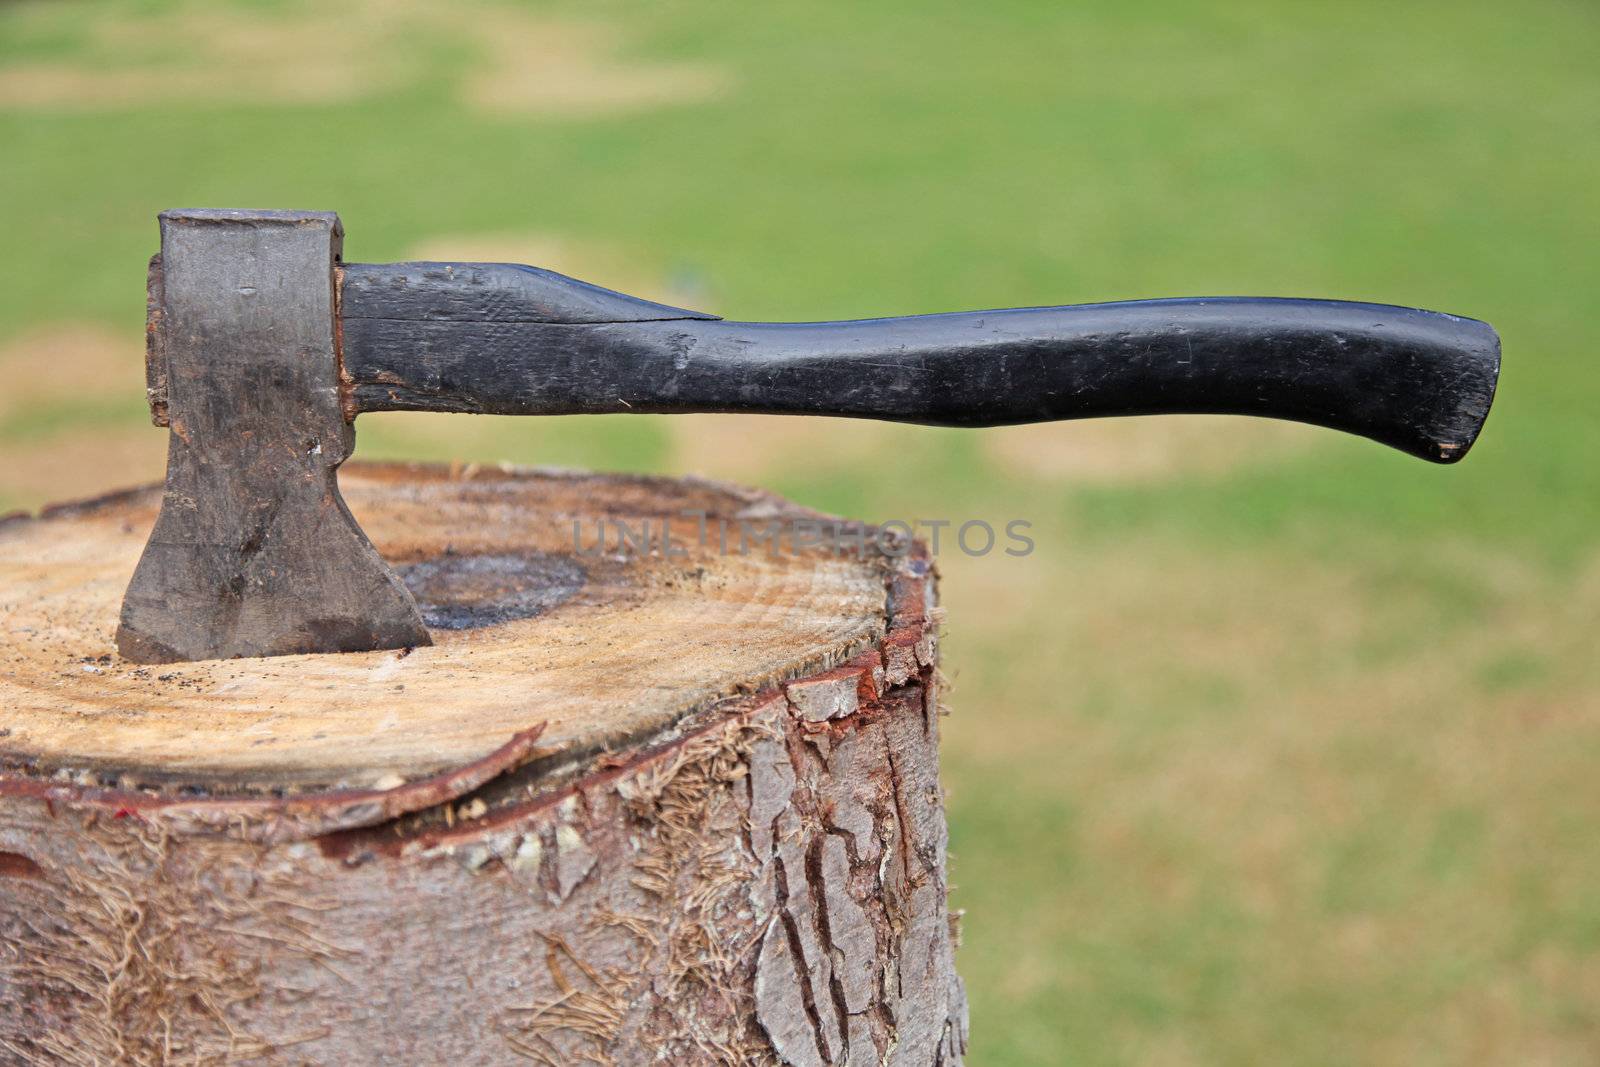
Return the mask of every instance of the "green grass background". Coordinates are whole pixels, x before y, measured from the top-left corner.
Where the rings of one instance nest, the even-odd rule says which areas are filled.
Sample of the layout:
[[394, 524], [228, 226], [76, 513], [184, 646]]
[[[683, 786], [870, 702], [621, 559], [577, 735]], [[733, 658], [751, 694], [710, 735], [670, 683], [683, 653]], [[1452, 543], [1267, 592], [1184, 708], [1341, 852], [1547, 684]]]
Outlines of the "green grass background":
[[[1029, 518], [1040, 550], [1026, 560], [945, 558], [946, 669], [956, 677], [946, 742], [956, 906], [966, 909], [961, 965], [972, 1001], [973, 1064], [1582, 1064], [1600, 1061], [1600, 427], [1593, 331], [1600, 250], [1600, 9], [1588, 2], [1186, 3], [1175, 0], [1071, 3], [627, 4], [604, 0], [533, 10], [624, 30], [622, 61], [707, 63], [727, 73], [729, 89], [705, 101], [592, 117], [484, 112], [464, 105], [455, 86], [484, 59], [468, 35], [402, 31], [398, 78], [377, 93], [324, 103], [201, 97], [73, 105], [0, 101], [0, 345], [61, 324], [96, 324], [137, 337], [156, 211], [176, 205], [337, 208], [351, 259], [383, 261], [441, 234], [535, 233], [630, 250], [658, 276], [691, 280], [709, 310], [737, 318], [822, 318], [1187, 294], [1315, 295], [1426, 306], [1490, 320], [1504, 336], [1505, 368], [1495, 412], [1477, 449], [1459, 468], [1438, 469], [1329, 433], [1282, 458], [1166, 477], [1054, 479], [999, 460], [974, 434], [897, 428], [886, 447], [846, 458], [774, 453], [758, 480], [812, 506], [868, 517]], [[638, 417], [485, 423], [452, 443], [453, 425], [364, 419], [361, 454], [675, 471], [678, 439], [667, 420]], [[52, 63], [153, 69], [195, 62], [183, 36], [122, 50], [94, 29], [109, 17], [181, 26], [171, 4], [0, 4], [0, 71]], [[140, 426], [141, 396], [52, 392], [38, 403], [0, 407], [0, 467], [54, 441]], [[306, 7], [249, 3], [250, 18], [294, 22]], [[0, 510], [42, 502], [0, 476]]]

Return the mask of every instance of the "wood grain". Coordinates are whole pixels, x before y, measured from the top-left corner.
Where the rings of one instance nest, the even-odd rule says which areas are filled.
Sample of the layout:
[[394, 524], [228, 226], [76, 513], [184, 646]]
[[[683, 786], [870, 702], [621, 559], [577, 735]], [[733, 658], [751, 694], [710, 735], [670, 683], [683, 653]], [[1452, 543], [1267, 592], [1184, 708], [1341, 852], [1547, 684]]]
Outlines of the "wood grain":
[[[884, 634], [883, 560], [729, 553], [698, 544], [698, 520], [680, 514], [692, 510], [731, 520], [809, 514], [762, 493], [706, 482], [636, 478], [364, 466], [349, 466], [342, 478], [350, 507], [388, 562], [400, 567], [448, 557], [516, 556], [565, 561], [583, 576], [581, 590], [539, 615], [479, 629], [434, 630], [435, 646], [410, 651], [229, 660], [142, 667], [118, 660], [112, 641], [118, 600], [161, 499], [155, 488], [0, 526], [0, 729], [0, 759], [35, 771], [162, 787], [207, 785], [238, 792], [295, 787], [367, 788], [378, 782], [423, 777], [484, 757], [522, 731], [544, 723], [543, 749], [551, 754], [576, 754], [646, 734], [690, 711], [748, 688], [845, 660]], [[588, 550], [599, 517], [632, 523], [669, 518], [683, 558], [572, 556], [574, 521]]]
[[842, 560], [823, 553], [737, 556], [696, 548], [693, 519], [677, 524], [690, 555], [601, 558], [571, 554], [569, 519], [579, 516], [815, 517], [766, 494], [700, 481], [359, 466], [346, 479], [351, 504], [429, 610], [463, 624], [409, 654], [362, 653], [135, 668], [116, 660], [109, 643], [116, 596], [159, 499], [147, 489], [0, 525], [0, 747], [0, 1061], [34, 1065], [508, 1063], [959, 1064], [966, 1049], [965, 998], [956, 971], [938, 754], [939, 697], [934, 576], [923, 550]]

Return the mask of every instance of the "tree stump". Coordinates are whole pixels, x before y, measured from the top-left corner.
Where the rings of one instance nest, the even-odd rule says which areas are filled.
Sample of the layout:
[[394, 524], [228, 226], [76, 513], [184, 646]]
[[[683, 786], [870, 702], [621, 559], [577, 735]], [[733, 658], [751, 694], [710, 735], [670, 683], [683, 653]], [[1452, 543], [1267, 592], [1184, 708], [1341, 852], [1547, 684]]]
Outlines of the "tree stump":
[[112, 640], [120, 597], [157, 510], [159, 491], [147, 488], [0, 524], [0, 1061], [29, 1064], [700, 1063], [959, 1063], [966, 1015], [946, 905], [946, 833], [937, 769], [938, 708], [932, 566], [918, 546], [760, 544], [760, 535], [820, 518], [769, 495], [708, 482], [542, 472], [351, 465], [342, 480], [352, 512], [416, 594], [437, 644], [416, 650], [137, 667], [115, 658]]

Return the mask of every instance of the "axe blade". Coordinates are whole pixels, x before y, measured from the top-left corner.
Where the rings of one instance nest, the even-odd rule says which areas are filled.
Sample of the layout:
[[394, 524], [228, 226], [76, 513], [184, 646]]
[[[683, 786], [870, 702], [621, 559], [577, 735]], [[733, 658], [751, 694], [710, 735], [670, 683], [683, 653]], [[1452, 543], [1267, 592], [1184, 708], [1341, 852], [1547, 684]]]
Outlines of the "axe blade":
[[353, 449], [354, 433], [341, 404], [335, 276], [343, 229], [333, 213], [188, 210], [161, 215], [162, 253], [152, 268], [150, 379], [165, 399], [170, 450], [161, 512], [124, 600], [116, 644], [126, 659], [144, 663], [422, 646], [431, 642], [411, 595], [386, 565], [348, 511], [337, 487], [336, 470]]

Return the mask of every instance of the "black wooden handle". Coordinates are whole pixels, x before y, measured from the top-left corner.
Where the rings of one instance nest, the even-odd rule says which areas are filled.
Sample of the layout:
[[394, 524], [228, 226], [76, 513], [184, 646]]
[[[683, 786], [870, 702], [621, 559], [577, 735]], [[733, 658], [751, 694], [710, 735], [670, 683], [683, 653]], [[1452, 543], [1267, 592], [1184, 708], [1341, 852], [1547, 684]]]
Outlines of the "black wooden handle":
[[1376, 304], [1275, 298], [1194, 298], [976, 312], [840, 322], [783, 324], [727, 322], [646, 304], [633, 321], [593, 321], [606, 315], [584, 309], [584, 319], [554, 322], [461, 309], [401, 311], [391, 287], [385, 304], [347, 287], [343, 356], [356, 411], [407, 409], [514, 414], [745, 412], [850, 416], [949, 426], [988, 426], [1103, 416], [1175, 413], [1238, 414], [1290, 419], [1351, 432], [1437, 462], [1457, 461], [1473, 443], [1490, 408], [1499, 367], [1499, 336], [1483, 322], [1440, 313]]

